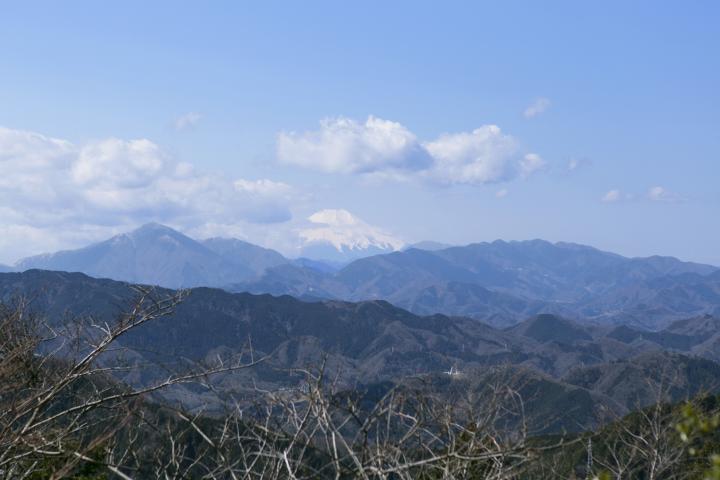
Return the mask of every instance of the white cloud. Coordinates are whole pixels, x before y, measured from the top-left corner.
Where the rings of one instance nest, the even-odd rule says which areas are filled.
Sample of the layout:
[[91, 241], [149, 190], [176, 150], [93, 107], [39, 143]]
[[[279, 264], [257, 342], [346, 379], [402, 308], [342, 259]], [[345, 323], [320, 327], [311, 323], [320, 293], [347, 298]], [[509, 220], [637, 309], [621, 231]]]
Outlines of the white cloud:
[[622, 195], [620, 191], [616, 189], [614, 189], [609, 191], [601, 198], [602, 203], [603, 202], [608, 203], [612, 203], [616, 202], [620, 200]]
[[299, 231], [299, 235], [304, 245], [319, 244], [330, 244], [338, 251], [365, 249], [372, 247], [376, 247], [384, 249], [399, 250], [405, 245], [403, 241], [377, 227], [370, 225], [356, 217], [346, 210], [338, 209], [326, 209], [314, 213], [307, 219], [313, 226]]
[[253, 194], [268, 195], [284, 195], [289, 193], [293, 190], [288, 184], [281, 182], [276, 182], [266, 179], [252, 181], [243, 179], [239, 179], [234, 182], [235, 189], [239, 191]]
[[414, 134], [400, 124], [370, 116], [364, 124], [345, 118], [326, 119], [321, 122], [319, 131], [299, 133], [279, 133], [277, 141], [277, 152], [279, 160], [284, 163], [327, 172], [352, 173], [369, 173], [388, 169], [413, 170], [424, 168], [429, 162], [429, 158], [419, 144]]
[[519, 165], [519, 170], [522, 176], [526, 177], [537, 171], [541, 170], [546, 166], [545, 162], [538, 154], [532, 153], [528, 153], [520, 160]]
[[666, 190], [663, 187], [657, 186], [650, 188], [647, 193], [648, 198], [655, 201], [662, 200], [667, 194]]
[[538, 154], [523, 152], [518, 141], [494, 125], [486, 125], [469, 132], [445, 134], [433, 141], [422, 142], [402, 124], [370, 116], [364, 124], [345, 118], [323, 120], [318, 131], [299, 133], [280, 133], [277, 140], [277, 154], [280, 162], [330, 173], [361, 174], [377, 179], [401, 181], [415, 179], [442, 184], [483, 184], [507, 181], [517, 177], [526, 176], [540, 169], [545, 164]]
[[189, 112], [180, 116], [175, 119], [174, 124], [175, 129], [179, 131], [193, 128], [199, 123], [202, 118], [202, 115], [196, 112]]
[[496, 125], [487, 125], [469, 132], [443, 135], [435, 141], [426, 143], [425, 146], [435, 160], [433, 167], [426, 175], [437, 182], [448, 184], [483, 184], [507, 181], [520, 176], [526, 176], [540, 168], [544, 163], [538, 155], [531, 153], [521, 156], [518, 142], [512, 137], [505, 134]]
[[360, 224], [362, 222], [345, 209], [326, 209], [316, 212], [307, 218], [312, 223], [333, 226], [351, 226]]
[[507, 196], [509, 192], [508, 191], [507, 189], [502, 189], [498, 191], [495, 193], [496, 198], [503, 198]]
[[296, 192], [288, 184], [267, 180], [230, 179], [220, 175], [196, 171], [191, 164], [174, 162], [154, 143], [145, 139], [132, 140], [108, 139], [80, 145], [30, 132], [0, 128], [0, 237], [0, 262], [9, 262], [21, 256], [68, 246], [72, 246], [115, 233], [148, 221], [157, 221], [188, 229], [197, 228], [204, 223], [244, 224], [284, 222], [291, 218], [290, 207], [297, 198]]
[[545, 111], [550, 107], [551, 103], [549, 99], [541, 97], [536, 99], [535, 101], [524, 110], [523, 114], [525, 118], [532, 118], [543, 113]]
[[73, 179], [78, 185], [104, 187], [117, 187], [130, 188], [146, 186], [156, 180], [159, 175], [163, 172], [166, 162], [160, 148], [148, 140], [144, 139], [127, 141], [111, 138], [86, 145], [82, 147], [72, 165], [71, 170]]
[[678, 194], [669, 191], [663, 187], [659, 186], [654, 186], [649, 189], [647, 193], [647, 198], [653, 201], [678, 202], [682, 199]]
[[683, 200], [681, 196], [673, 192], [671, 192], [660, 186], [653, 186], [643, 195], [645, 196], [632, 193], [623, 193], [619, 190], [615, 189], [608, 191], [601, 199], [603, 202], [610, 203], [622, 201], [638, 201], [644, 199], [657, 202], [678, 202]]

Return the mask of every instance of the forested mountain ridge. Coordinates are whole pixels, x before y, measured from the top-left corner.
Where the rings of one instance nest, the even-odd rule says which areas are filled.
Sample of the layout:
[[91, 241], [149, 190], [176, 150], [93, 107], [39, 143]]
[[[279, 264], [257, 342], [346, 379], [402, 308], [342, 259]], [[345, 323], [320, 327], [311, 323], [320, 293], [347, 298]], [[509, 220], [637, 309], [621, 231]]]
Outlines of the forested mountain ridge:
[[[293, 371], [323, 364], [348, 390], [385, 382], [402, 385], [414, 378], [425, 378], [442, 390], [446, 378], [468, 382], [468, 389], [487, 381], [501, 370], [532, 390], [538, 410], [548, 412], [553, 402], [563, 402], [580, 395], [584, 406], [574, 415], [575, 421], [593, 426], [602, 420], [596, 416], [598, 404], [620, 414], [648, 401], [652, 394], [647, 378], [659, 382], [671, 377], [678, 384], [674, 399], [703, 390], [714, 391], [720, 384], [720, 371], [714, 360], [720, 357], [720, 332], [711, 330], [718, 320], [710, 316], [688, 319], [658, 333], [630, 328], [588, 326], [551, 314], [534, 315], [510, 329], [500, 330], [473, 319], [440, 315], [418, 316], [384, 301], [347, 302], [343, 301], [302, 301], [289, 296], [254, 295], [207, 288], [195, 288], [177, 307], [174, 314], [136, 329], [119, 340], [135, 360], [160, 365], [173, 365], [180, 359], [203, 362], [219, 357], [251, 354], [268, 361], [238, 375], [218, 376], [214, 381], [216, 391], [238, 398], [250, 398], [255, 388], [270, 390], [298, 387], [299, 379]], [[88, 277], [82, 274], [31, 270], [23, 273], [0, 273], [0, 299], [8, 301], [21, 295], [31, 299], [33, 308], [46, 313], [50, 322], [60, 322], [71, 316], [92, 315], [95, 321], [113, 318], [134, 295], [131, 284]], [[192, 408], [220, 401], [215, 393], [175, 389], [172, 398]], [[657, 377], [659, 370], [651, 365], [668, 364], [668, 375]], [[557, 420], [553, 428], [569, 428], [565, 421]], [[171, 295], [172, 291], [156, 289], [155, 296]], [[142, 378], [127, 377], [124, 381], [141, 382]], [[676, 333], [686, 328], [690, 334]]]

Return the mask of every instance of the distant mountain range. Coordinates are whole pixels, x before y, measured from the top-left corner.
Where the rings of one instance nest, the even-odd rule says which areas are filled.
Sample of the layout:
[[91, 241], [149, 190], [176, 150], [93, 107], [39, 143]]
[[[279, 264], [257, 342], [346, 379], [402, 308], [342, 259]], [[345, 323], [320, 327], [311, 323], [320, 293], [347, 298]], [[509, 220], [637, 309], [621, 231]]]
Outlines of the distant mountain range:
[[[33, 268], [84, 273], [95, 277], [158, 285], [171, 288], [204, 286], [225, 288], [231, 291], [290, 295], [303, 299], [331, 299], [351, 301], [384, 300], [421, 315], [438, 313], [476, 318], [494, 325], [511, 325], [534, 314], [553, 313], [594, 323], [619, 323], [660, 330], [675, 320], [705, 314], [720, 314], [720, 271], [717, 267], [683, 261], [670, 257], [630, 258], [571, 243], [551, 243], [542, 240], [482, 243], [446, 248], [442, 245], [425, 242], [417, 248], [361, 258], [349, 263], [324, 261], [306, 258], [288, 260], [279, 253], [240, 240], [218, 238], [196, 241], [168, 227], [156, 224], [148, 224], [136, 230], [81, 249], [31, 257], [16, 263], [15, 270], [22, 271]], [[354, 219], [327, 213], [329, 226], [317, 228], [325, 235], [333, 234], [332, 224]], [[372, 248], [371, 243], [361, 243], [364, 247]], [[365, 232], [362, 222], [357, 228]]]
[[651, 328], [660, 328], [674, 320], [707, 313], [720, 313], [720, 274], [717, 267], [681, 261], [671, 257], [628, 258], [581, 245], [533, 240], [518, 242], [498, 241], [432, 251], [415, 249], [358, 259], [334, 273], [310, 272], [296, 266], [283, 266], [269, 269], [259, 278], [232, 286], [232, 290], [292, 295], [301, 298], [334, 298], [355, 301], [374, 299], [383, 299], [419, 314], [441, 313], [473, 317], [498, 325], [510, 325], [531, 314], [549, 312], [599, 323], [625, 323]]
[[[23, 258], [12, 267], [0, 264], [0, 272], [22, 271], [34, 268], [59, 271], [81, 272], [96, 277], [158, 285], [171, 288], [205, 286], [222, 286], [247, 280], [257, 277], [270, 268], [290, 264], [327, 273], [335, 272], [347, 264], [349, 260], [394, 250], [391, 245], [370, 237], [354, 238], [352, 244], [344, 244], [341, 239], [334, 244], [322, 237], [324, 231], [321, 227], [315, 232], [316, 238], [306, 242], [303, 251], [309, 255], [318, 254], [314, 258], [302, 257], [291, 261], [276, 251], [233, 238], [212, 238], [204, 240], [195, 240], [169, 227], [155, 223], [149, 223], [135, 230], [83, 248]], [[327, 248], [329, 253], [322, 254]]]
[[[654, 386], [668, 381], [676, 400], [704, 390], [717, 392], [720, 385], [720, 366], [712, 360], [720, 359], [720, 317], [702, 316], [679, 321], [656, 333], [623, 326], [591, 327], [551, 314], [534, 315], [508, 330], [496, 329], [476, 320], [439, 315], [418, 316], [380, 300], [355, 303], [337, 301], [305, 302], [286, 296], [235, 294], [219, 289], [196, 288], [171, 316], [160, 318], [124, 336], [120, 342], [133, 353], [134, 361], [167, 366], [175, 359], [210, 361], [218, 355], [237, 353], [250, 343], [257, 357], [269, 355], [267, 363], [236, 375], [221, 375], [214, 380], [214, 390], [175, 389], [169, 395], [191, 408], [219, 401], [227, 395], [234, 400], [251, 399], [256, 388], [273, 390], [299, 387], [301, 380], [293, 370], [326, 363], [328, 376], [339, 375], [347, 389], [386, 389], [396, 384], [414, 388], [419, 384], [445, 395], [478, 391], [499, 378], [523, 391], [529, 411], [542, 431], [577, 430], [603, 422], [602, 412], [620, 414], [654, 401]], [[22, 273], [0, 273], [0, 301], [23, 295], [33, 299], [33, 307], [47, 314], [50, 323], [63, 321], [69, 315], [91, 315], [98, 322], [117, 314], [133, 294], [130, 284], [69, 273], [32, 270]], [[124, 381], [139, 382], [148, 380], [129, 377]], [[157, 295], [170, 293], [159, 288]]]

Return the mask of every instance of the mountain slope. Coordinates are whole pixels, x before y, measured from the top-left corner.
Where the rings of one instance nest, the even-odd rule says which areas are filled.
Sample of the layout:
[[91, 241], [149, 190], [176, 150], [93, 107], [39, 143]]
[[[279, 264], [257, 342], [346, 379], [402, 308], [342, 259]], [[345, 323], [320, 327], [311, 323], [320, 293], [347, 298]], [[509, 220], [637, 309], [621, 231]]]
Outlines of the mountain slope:
[[[562, 378], [564, 382], [595, 391], [600, 391], [617, 401], [628, 411], [634, 410], [643, 406], [655, 403], [667, 395], [666, 400], [679, 401], [705, 392], [717, 392], [720, 387], [720, 364], [708, 360], [664, 352], [654, 352], [635, 357], [630, 361], [625, 361], [599, 365], [578, 367]], [[656, 390], [648, 388], [648, 384], [655, 386]]]
[[439, 242], [431, 241], [421, 241], [408, 245], [401, 250], [415, 249], [431, 251], [436, 251], [450, 248], [454, 245]]
[[542, 314], [531, 318], [507, 330], [508, 332], [525, 337], [531, 338], [541, 343], [553, 341], [570, 344], [576, 342], [593, 340], [593, 338], [587, 327], [583, 327], [566, 319], [554, 315], [546, 314]]
[[201, 241], [200, 243], [233, 264], [247, 267], [257, 275], [261, 274], [269, 268], [287, 264], [289, 261], [275, 250], [264, 248], [238, 239], [226, 238], [212, 238]]
[[664, 327], [676, 320], [707, 314], [720, 316], [720, 271], [708, 274], [690, 273], [672, 274], [646, 279], [627, 285], [622, 285], [602, 295], [587, 298], [577, 304], [578, 315], [602, 321], [609, 319], [616, 323], [632, 324], [645, 328], [655, 329]]
[[108, 240], [80, 249], [36, 256], [24, 259], [16, 264], [16, 268], [21, 271], [36, 268], [61, 271], [80, 272], [96, 277], [109, 278], [131, 282], [158, 285], [174, 288], [204, 285], [217, 286], [253, 277], [255, 273], [253, 269], [241, 263], [230, 261], [198, 242], [166, 226], [151, 223], [125, 234], [118, 235]]
[[440, 312], [446, 312], [456, 315], [481, 319], [493, 325], [503, 325], [507, 323], [506, 319], [523, 318], [538, 313], [558, 310], [543, 302], [526, 299], [499, 292], [493, 291], [475, 284], [456, 282], [439, 283], [411, 292], [401, 292], [388, 296], [388, 300], [415, 313], [427, 315]]

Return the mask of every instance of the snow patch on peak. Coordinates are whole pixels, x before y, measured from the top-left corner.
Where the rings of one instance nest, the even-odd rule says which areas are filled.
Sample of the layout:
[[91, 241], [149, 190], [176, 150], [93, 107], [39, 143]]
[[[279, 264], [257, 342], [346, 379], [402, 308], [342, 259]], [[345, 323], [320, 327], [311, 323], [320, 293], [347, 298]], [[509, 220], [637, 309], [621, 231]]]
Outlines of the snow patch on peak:
[[321, 244], [330, 245], [339, 253], [368, 250], [387, 250], [392, 251], [401, 249], [404, 245], [403, 241], [376, 227], [368, 224], [345, 210], [339, 209], [327, 209], [316, 212], [307, 219], [312, 223], [319, 226], [301, 230], [299, 234], [304, 246]]

